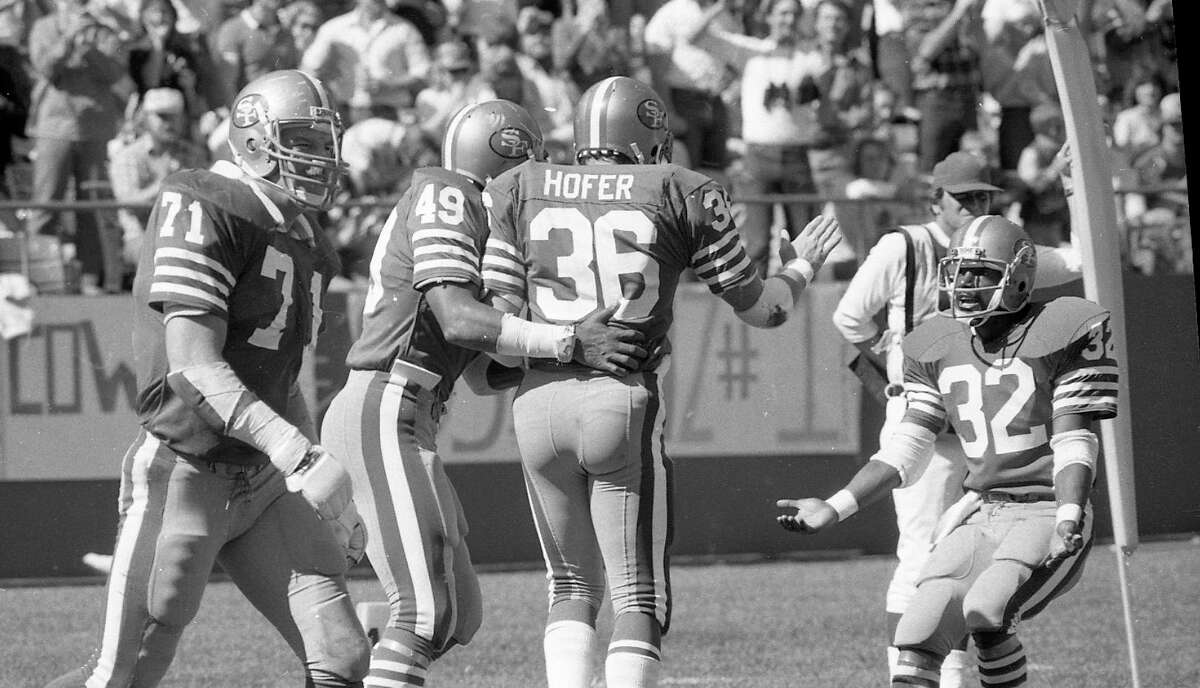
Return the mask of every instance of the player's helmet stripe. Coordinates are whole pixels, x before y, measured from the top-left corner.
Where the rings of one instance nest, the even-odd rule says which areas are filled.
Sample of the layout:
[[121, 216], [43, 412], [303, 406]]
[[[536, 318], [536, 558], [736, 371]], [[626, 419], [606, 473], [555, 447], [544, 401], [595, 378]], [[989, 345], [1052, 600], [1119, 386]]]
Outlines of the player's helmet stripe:
[[992, 217], [987, 215], [978, 217], [971, 221], [964, 233], [962, 241], [962, 246], [973, 246], [977, 245], [983, 230], [983, 225]]
[[605, 120], [611, 94], [618, 77], [608, 77], [595, 91], [591, 101], [587, 106], [589, 110], [589, 126], [588, 143], [589, 147], [606, 147], [606, 142], [602, 139]]
[[442, 165], [445, 169], [456, 170], [457, 164], [455, 157], [455, 145], [461, 128], [468, 112], [474, 108], [469, 105], [459, 110], [452, 118], [447, 128], [443, 143], [442, 154]]

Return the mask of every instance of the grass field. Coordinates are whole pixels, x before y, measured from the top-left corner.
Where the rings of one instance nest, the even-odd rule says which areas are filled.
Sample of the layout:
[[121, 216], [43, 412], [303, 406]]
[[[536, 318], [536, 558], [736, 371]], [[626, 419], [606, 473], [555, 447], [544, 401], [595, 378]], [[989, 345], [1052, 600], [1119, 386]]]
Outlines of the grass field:
[[[681, 565], [674, 568], [675, 614], [665, 645], [664, 686], [827, 688], [885, 686], [883, 646], [885, 636], [882, 597], [893, 564], [887, 557], [816, 560], [791, 559], [739, 564]], [[1063, 688], [1118, 688], [1131, 685], [1115, 556], [1110, 547], [1096, 547], [1080, 586], [1021, 629], [1030, 660], [1030, 685]], [[1200, 542], [1145, 543], [1133, 556], [1130, 568], [1141, 683], [1148, 688], [1197, 688], [1200, 684]], [[199, 615], [187, 632], [164, 687], [294, 688], [304, 684], [297, 662], [271, 628], [242, 599], [230, 582], [211, 583]], [[483, 627], [469, 647], [456, 649], [436, 664], [428, 685], [438, 688], [530, 688], [543, 685], [540, 640], [546, 599], [541, 571], [485, 572], [481, 577], [487, 608]], [[38, 687], [62, 671], [83, 662], [99, 636], [103, 587], [87, 586], [0, 589], [0, 687], [9, 688]], [[358, 601], [383, 599], [376, 582], [357, 578], [351, 588]], [[605, 612], [601, 630], [606, 633], [610, 620]]]

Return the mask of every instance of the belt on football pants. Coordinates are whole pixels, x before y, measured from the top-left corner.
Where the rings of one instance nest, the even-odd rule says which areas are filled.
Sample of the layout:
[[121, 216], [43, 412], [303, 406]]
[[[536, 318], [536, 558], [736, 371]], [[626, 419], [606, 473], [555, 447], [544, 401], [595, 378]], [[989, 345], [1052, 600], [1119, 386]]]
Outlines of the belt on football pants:
[[399, 377], [430, 391], [434, 390], [441, 381], [441, 375], [409, 362], [398, 359], [393, 362], [390, 373], [394, 377]]
[[1025, 493], [1015, 493], [1000, 491], [977, 491], [980, 495], [981, 499], [984, 503], [1032, 503], [1057, 500], [1055, 496], [1051, 490], [1051, 492], [1038, 491]]

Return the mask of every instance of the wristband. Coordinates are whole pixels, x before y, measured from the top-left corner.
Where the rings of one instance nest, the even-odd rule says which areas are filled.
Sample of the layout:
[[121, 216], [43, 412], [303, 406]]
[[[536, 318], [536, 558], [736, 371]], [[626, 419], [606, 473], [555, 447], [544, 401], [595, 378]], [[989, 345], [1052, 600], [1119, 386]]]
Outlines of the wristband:
[[858, 511], [859, 506], [855, 497], [850, 491], [843, 489], [837, 492], [829, 498], [825, 500], [838, 514], [838, 521], [840, 522], [845, 520]]
[[1056, 511], [1056, 522], [1073, 521], [1071, 522], [1080, 523], [1082, 519], [1082, 509], [1081, 505], [1072, 503], [1067, 503], [1059, 505]]
[[805, 279], [806, 284], [810, 284], [815, 276], [816, 270], [808, 260], [801, 258], [794, 258], [783, 266], [783, 270], [791, 270], [796, 272]]

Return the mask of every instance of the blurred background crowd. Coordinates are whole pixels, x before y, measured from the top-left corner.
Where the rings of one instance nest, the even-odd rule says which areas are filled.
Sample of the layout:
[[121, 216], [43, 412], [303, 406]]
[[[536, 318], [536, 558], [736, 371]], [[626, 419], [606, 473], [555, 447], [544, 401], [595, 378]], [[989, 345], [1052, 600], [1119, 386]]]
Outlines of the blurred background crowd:
[[[1032, 0], [0, 0], [0, 241], [21, 239], [24, 252], [48, 245], [73, 266], [57, 289], [99, 295], [128, 289], [144, 223], [161, 179], [175, 170], [227, 158], [228, 105], [240, 88], [263, 72], [290, 67], [311, 71], [329, 84], [347, 125], [344, 148], [350, 179], [328, 222], [350, 280], [362, 280], [376, 235], [414, 167], [438, 163], [438, 142], [450, 116], [463, 105], [497, 97], [519, 102], [538, 117], [553, 159], [570, 161], [573, 116], [579, 94], [598, 79], [619, 73], [651, 82], [667, 100], [677, 162], [720, 178], [738, 201], [739, 225], [752, 255], [767, 272], [773, 235], [799, 227], [814, 211], [836, 212], [850, 240], [839, 260], [850, 271], [882, 232], [899, 223], [929, 219], [928, 175], [935, 162], [958, 149], [982, 156], [1004, 193], [1000, 210], [1024, 225], [1041, 244], [1069, 243], [1072, 232], [1056, 154], [1066, 137], [1039, 11]], [[1083, 0], [1079, 23], [1089, 46], [1108, 130], [1118, 213], [1128, 269], [1149, 273], [1192, 271], [1174, 17], [1171, 0]], [[61, 203], [104, 201], [70, 213], [57, 211]], [[760, 201], [770, 194], [786, 194], [783, 204]]]

